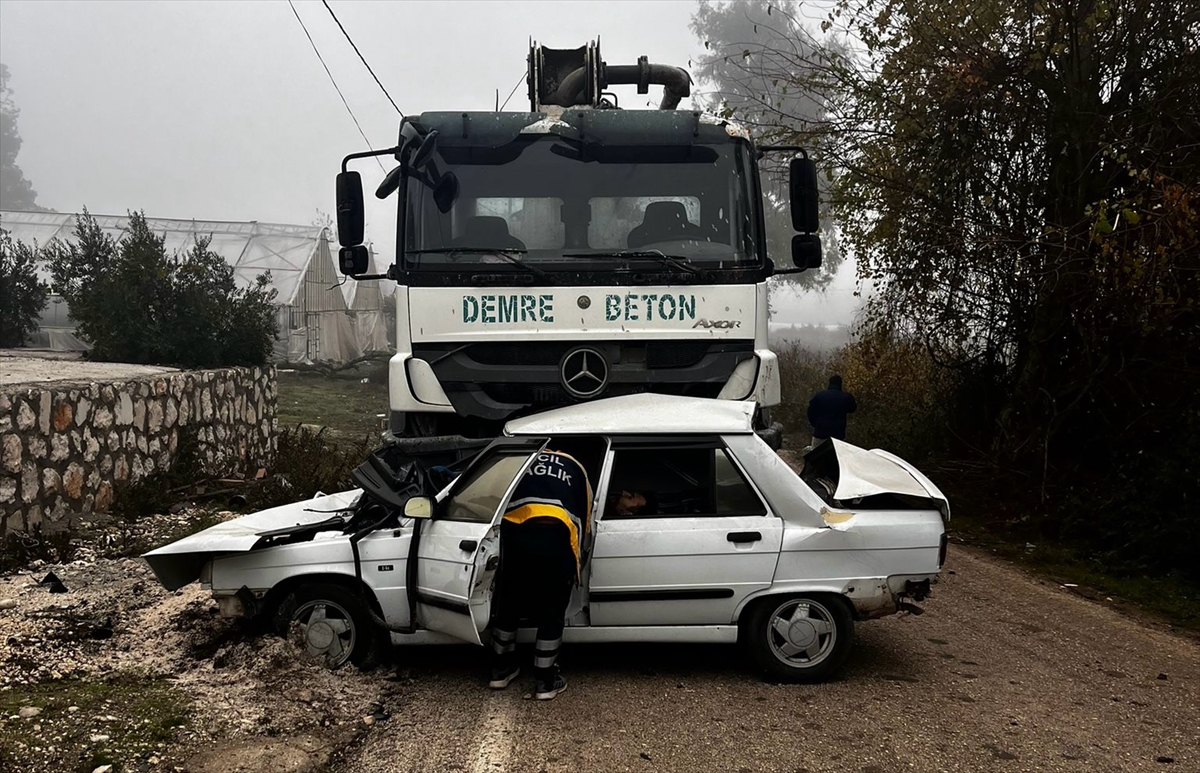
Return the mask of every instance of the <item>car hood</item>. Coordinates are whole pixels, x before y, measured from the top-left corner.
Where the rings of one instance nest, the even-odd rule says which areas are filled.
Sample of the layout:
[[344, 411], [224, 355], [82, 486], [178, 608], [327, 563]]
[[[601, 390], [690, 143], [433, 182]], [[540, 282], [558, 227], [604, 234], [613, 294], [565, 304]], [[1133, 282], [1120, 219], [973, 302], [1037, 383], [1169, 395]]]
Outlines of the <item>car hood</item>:
[[835, 500], [849, 500], [880, 494], [898, 494], [930, 499], [934, 501], [948, 520], [950, 515], [949, 505], [945, 496], [936, 485], [909, 463], [895, 455], [880, 449], [866, 450], [836, 439], [832, 439], [839, 471], [837, 488], [833, 495]]
[[217, 554], [248, 551], [261, 541], [264, 535], [284, 529], [309, 526], [327, 520], [338, 511], [346, 509], [359, 497], [359, 489], [328, 495], [319, 495], [314, 498], [257, 512], [218, 524], [151, 551], [143, 555], [159, 580], [169, 590], [175, 590], [197, 579], [205, 563]]

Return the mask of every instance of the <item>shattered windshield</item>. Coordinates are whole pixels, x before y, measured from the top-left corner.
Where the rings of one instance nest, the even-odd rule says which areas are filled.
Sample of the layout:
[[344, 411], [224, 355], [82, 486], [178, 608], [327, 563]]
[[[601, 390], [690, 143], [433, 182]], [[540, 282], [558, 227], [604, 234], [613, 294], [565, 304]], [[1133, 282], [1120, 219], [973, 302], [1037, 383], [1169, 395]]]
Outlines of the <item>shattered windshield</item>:
[[708, 268], [753, 266], [758, 263], [748, 149], [739, 144], [676, 146], [598, 146], [551, 135], [525, 136], [499, 148], [453, 146], [438, 148], [437, 167], [457, 177], [458, 192], [448, 212], [441, 212], [428, 185], [410, 179], [406, 195], [405, 267], [409, 269], [478, 270], [480, 264], [539, 267], [543, 270], [610, 270], [624, 262], [651, 262], [672, 267], [659, 256], [673, 258], [677, 270], [694, 264]]

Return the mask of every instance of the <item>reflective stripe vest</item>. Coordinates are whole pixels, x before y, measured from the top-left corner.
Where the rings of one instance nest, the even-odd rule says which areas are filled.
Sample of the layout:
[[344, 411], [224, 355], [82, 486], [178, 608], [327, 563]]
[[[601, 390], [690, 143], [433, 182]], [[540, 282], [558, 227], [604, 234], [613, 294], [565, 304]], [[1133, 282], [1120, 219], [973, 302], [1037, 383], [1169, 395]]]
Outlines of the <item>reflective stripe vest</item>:
[[571, 545], [578, 567], [582, 539], [588, 534], [592, 504], [592, 490], [586, 473], [580, 463], [568, 454], [555, 451], [545, 451], [538, 455], [514, 491], [504, 515], [504, 520], [518, 525], [534, 518], [552, 518], [563, 522], [569, 530]]

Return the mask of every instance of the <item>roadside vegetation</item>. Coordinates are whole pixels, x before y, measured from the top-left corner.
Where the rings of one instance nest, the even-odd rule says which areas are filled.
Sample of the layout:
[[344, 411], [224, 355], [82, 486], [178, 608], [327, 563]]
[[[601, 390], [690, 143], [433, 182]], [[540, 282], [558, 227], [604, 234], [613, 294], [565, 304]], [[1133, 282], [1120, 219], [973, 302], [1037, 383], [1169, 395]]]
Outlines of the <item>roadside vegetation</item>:
[[839, 369], [862, 406], [852, 430], [860, 443], [889, 447], [937, 470], [965, 516], [1059, 566], [1075, 566], [1195, 624], [1200, 552], [1200, 400], [1200, 157], [1194, 141], [1200, 133], [1200, 16], [1166, 0], [1129, 4], [965, 5], [958, 0], [843, 0], [814, 23], [794, 3], [741, 0], [729, 3], [701, 2], [692, 28], [709, 53], [696, 69], [715, 109], [749, 123], [762, 141], [809, 147], [828, 179], [828, 195], [841, 249], [854, 252], [860, 276], [874, 285], [854, 342], [823, 363], [793, 356], [784, 369], [791, 406], [781, 411], [797, 427], [817, 370]]
[[56, 240], [37, 250], [51, 268], [52, 286], [68, 304], [79, 335], [91, 343], [90, 359], [199, 368], [264, 365], [271, 355], [278, 325], [268, 273], [260, 274], [249, 287], [236, 286], [232, 266], [209, 248], [210, 239], [198, 238], [191, 249], [172, 256], [166, 250], [164, 238], [152, 232], [142, 213], [131, 212], [127, 229], [118, 240], [106, 234], [86, 210], [77, 217], [74, 241], [65, 243]]
[[154, 760], [145, 766], [152, 768], [158, 763], [158, 755], [176, 740], [175, 729], [187, 725], [192, 712], [190, 699], [164, 678], [120, 672], [99, 679], [58, 681], [16, 686], [0, 692], [0, 715], [15, 716], [23, 709], [36, 708], [40, 712], [29, 721], [9, 722], [5, 733], [0, 734], [0, 766], [7, 770], [31, 769], [61, 764], [61, 773], [89, 773], [110, 764], [113, 771], [128, 769], [122, 762], [133, 759]]
[[23, 345], [37, 328], [39, 314], [46, 306], [48, 295], [48, 286], [38, 278], [35, 268], [36, 251], [27, 245], [13, 241], [0, 222], [0, 348], [9, 348]]

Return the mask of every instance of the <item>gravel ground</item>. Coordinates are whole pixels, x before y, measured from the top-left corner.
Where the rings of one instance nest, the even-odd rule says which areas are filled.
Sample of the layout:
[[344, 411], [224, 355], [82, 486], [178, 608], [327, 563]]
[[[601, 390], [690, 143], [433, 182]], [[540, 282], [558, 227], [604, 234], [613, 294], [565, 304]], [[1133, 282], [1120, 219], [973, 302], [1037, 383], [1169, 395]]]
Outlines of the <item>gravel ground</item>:
[[[921, 617], [895, 617], [859, 625], [854, 650], [840, 681], [820, 686], [778, 686], [760, 681], [735, 646], [575, 646], [563, 651], [570, 688], [550, 704], [528, 700], [532, 680], [522, 677], [505, 692], [492, 693], [482, 685], [483, 651], [469, 646], [397, 648], [389, 664], [365, 675], [349, 668], [331, 674], [306, 661], [291, 643], [221, 619], [196, 585], [173, 594], [161, 589], [140, 559], [112, 557], [105, 547], [83, 550], [74, 563], [0, 576], [0, 768], [20, 773], [87, 771], [113, 763], [116, 771], [327, 773], [426, 771], [831, 771], [865, 773], [953, 771], [1199, 771], [1200, 758], [1200, 650], [1189, 640], [1146, 625], [978, 552], [952, 547], [947, 571]], [[55, 595], [36, 582], [52, 568], [69, 592]], [[162, 534], [177, 529], [185, 515], [160, 519]]]
[[406, 660], [415, 683], [390, 699], [395, 718], [337, 758], [333, 771], [664, 771], [818, 771], [866, 773], [977, 771], [1200, 771], [1200, 651], [1192, 641], [1144, 625], [977, 552], [952, 548], [947, 573], [920, 617], [895, 617], [862, 624], [842, 680], [819, 686], [778, 686], [759, 681], [735, 647], [568, 646], [562, 658], [569, 689], [550, 704], [524, 698], [531, 686], [521, 678], [503, 693], [490, 694], [480, 682], [483, 660], [471, 649], [417, 650]]
[[81, 359], [79, 353], [47, 352], [36, 352], [9, 349], [0, 351], [0, 385], [37, 384], [60, 381], [80, 382], [99, 381], [120, 381], [145, 375], [178, 372], [174, 368], [118, 363], [87, 362]]

